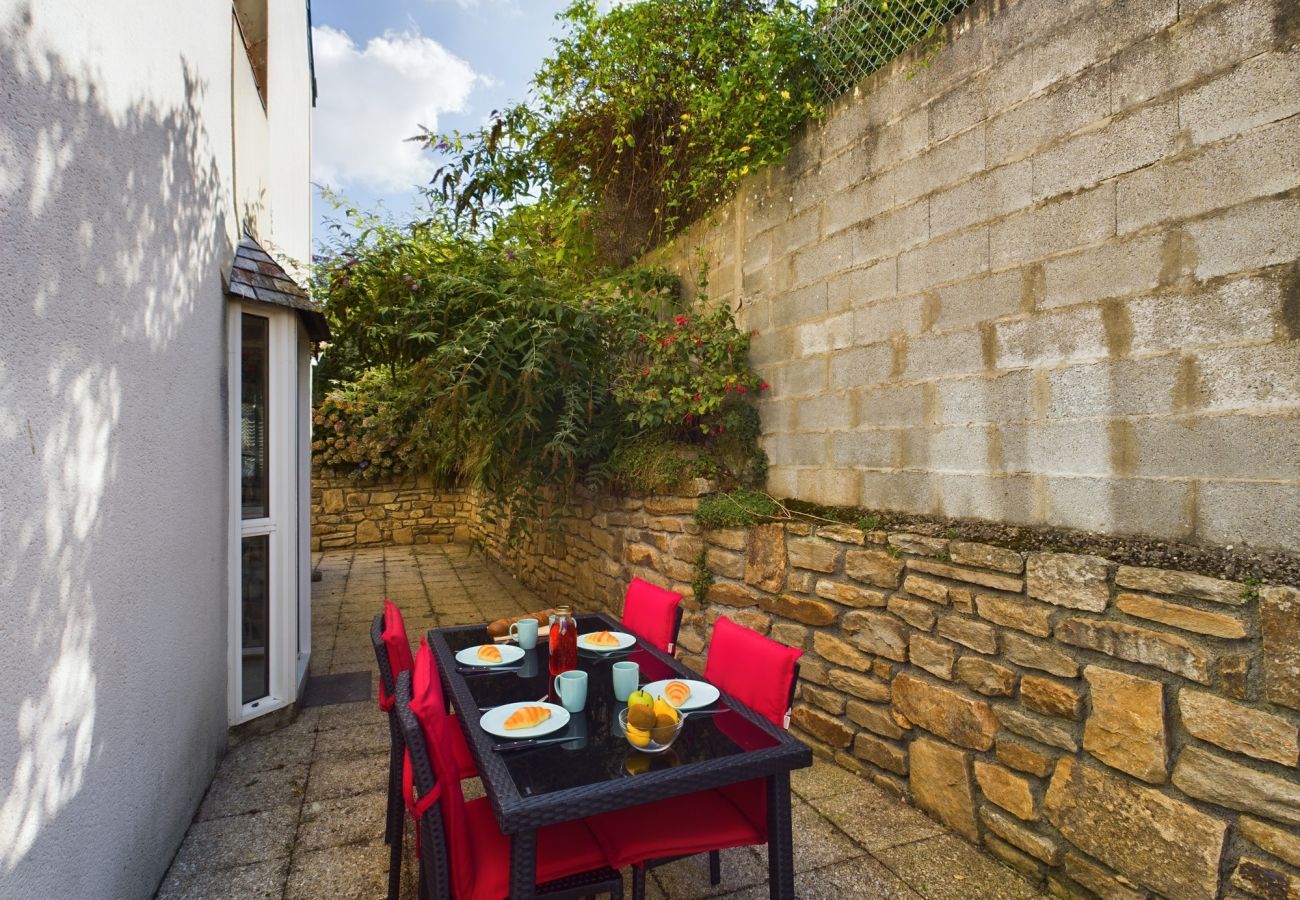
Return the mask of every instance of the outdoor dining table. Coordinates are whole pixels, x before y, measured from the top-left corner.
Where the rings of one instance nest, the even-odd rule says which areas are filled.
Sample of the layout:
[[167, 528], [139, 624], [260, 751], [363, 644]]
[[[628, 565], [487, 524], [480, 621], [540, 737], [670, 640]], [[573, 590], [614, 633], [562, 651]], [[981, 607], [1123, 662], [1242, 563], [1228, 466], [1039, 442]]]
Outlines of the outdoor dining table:
[[[726, 710], [712, 715], [688, 715], [681, 734], [667, 752], [650, 756], [632, 748], [617, 727], [617, 712], [625, 705], [614, 698], [611, 669], [613, 661], [624, 659], [639, 663], [641, 684], [668, 678], [701, 679], [681, 662], [640, 640], [627, 651], [603, 656], [580, 649], [577, 667], [589, 674], [586, 710], [573, 714], [564, 729], [547, 738], [570, 736], [570, 741], [502, 752], [495, 749], [501, 742], [479, 726], [481, 711], [510, 702], [552, 699], [545, 637], [510, 671], [460, 673], [454, 654], [465, 648], [490, 642], [485, 624], [429, 630], [427, 638], [436, 658], [446, 694], [468, 742], [497, 821], [511, 844], [510, 897], [516, 900], [535, 896], [536, 831], [544, 826], [763, 777], [767, 784], [769, 891], [772, 898], [794, 898], [794, 866], [791, 826], [790, 772], [813, 764], [810, 749], [725, 693], [714, 706]], [[619, 629], [619, 625], [603, 615], [578, 615], [579, 633]]]

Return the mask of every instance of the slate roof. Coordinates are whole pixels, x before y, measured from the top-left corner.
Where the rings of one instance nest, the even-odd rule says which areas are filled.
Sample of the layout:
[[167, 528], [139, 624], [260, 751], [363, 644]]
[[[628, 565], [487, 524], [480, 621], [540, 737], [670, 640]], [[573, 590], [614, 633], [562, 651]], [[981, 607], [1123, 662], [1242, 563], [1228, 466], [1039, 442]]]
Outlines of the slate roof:
[[231, 268], [226, 278], [226, 292], [233, 296], [295, 309], [302, 319], [311, 340], [318, 342], [328, 341], [330, 337], [328, 325], [317, 304], [260, 245], [247, 231], [236, 247]]

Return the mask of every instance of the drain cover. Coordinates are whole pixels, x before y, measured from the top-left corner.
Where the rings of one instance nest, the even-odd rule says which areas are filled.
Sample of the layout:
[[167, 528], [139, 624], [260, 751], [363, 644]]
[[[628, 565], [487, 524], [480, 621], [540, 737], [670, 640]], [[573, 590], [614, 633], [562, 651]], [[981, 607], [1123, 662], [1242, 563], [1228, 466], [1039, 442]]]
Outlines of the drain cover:
[[365, 701], [371, 700], [371, 671], [359, 671], [327, 675], [311, 676], [307, 679], [301, 704], [302, 708]]

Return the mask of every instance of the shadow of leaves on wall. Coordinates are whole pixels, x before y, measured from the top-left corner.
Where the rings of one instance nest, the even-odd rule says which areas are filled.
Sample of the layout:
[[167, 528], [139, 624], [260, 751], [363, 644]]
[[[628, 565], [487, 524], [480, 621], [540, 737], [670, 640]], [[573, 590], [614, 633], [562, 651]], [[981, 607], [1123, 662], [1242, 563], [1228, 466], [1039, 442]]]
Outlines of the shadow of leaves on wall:
[[29, 8], [0, 24], [0, 453], [0, 589], [6, 616], [0, 631], [0, 877], [20, 895], [136, 895], [158, 881], [212, 770], [225, 727], [225, 495], [224, 301], [219, 271], [232, 251], [225, 218], [229, 200], [218, 162], [229, 110], [228, 97], [208, 97], [204, 77], [182, 59], [185, 103], [169, 108], [145, 99], [111, 114], [77, 67], [38, 47]]

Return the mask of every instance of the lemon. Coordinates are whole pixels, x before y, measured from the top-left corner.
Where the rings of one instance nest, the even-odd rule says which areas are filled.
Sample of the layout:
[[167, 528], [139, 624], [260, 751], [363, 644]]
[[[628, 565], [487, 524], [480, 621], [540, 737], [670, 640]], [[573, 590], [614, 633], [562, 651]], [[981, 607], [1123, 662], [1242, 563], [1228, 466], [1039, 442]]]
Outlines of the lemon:
[[643, 748], [649, 745], [651, 736], [649, 731], [631, 726], [626, 728], [626, 735], [629, 742], [636, 747]]

